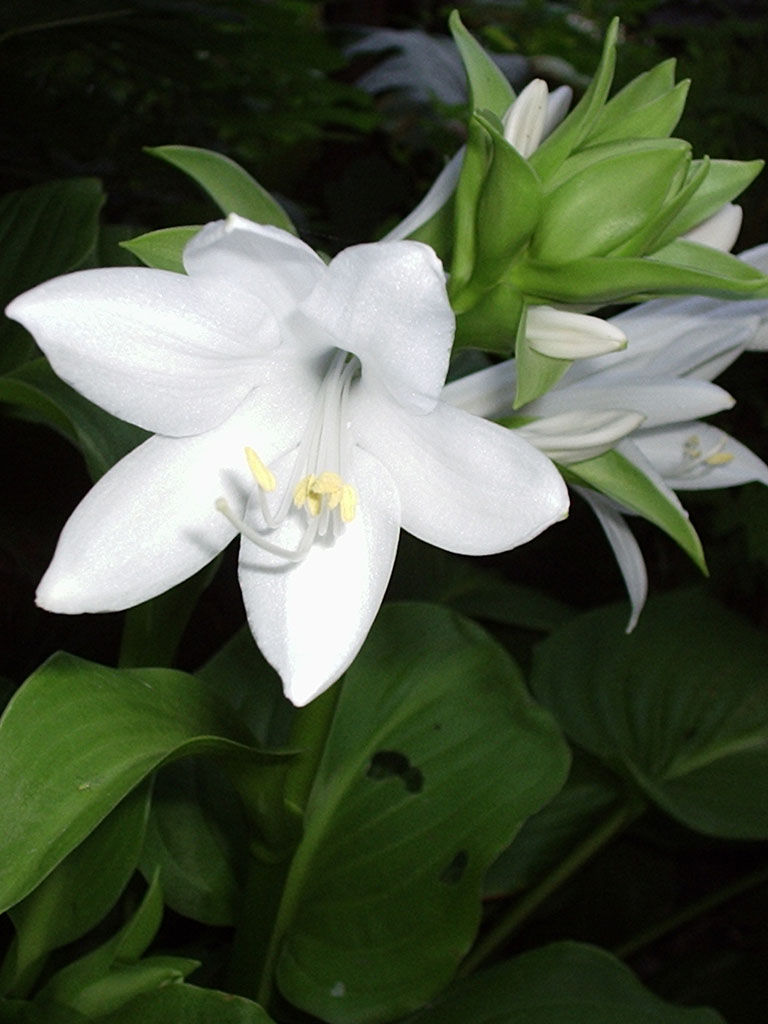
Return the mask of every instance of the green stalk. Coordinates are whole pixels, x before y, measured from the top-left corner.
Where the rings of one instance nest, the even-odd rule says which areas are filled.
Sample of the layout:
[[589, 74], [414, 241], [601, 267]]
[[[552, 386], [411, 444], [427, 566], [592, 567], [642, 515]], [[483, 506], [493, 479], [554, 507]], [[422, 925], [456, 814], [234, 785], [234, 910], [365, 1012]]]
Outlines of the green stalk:
[[228, 980], [232, 991], [256, 1000], [265, 1008], [272, 997], [275, 969], [283, 935], [293, 915], [294, 903], [286, 884], [293, 868], [296, 855], [301, 849], [301, 823], [333, 720], [340, 687], [338, 683], [296, 713], [289, 743], [289, 748], [300, 752], [286, 774], [282, 792], [282, 801], [286, 812], [287, 834], [294, 833], [287, 843], [271, 847], [258, 838], [253, 844], [242, 914], [235, 933]]
[[548, 897], [588, 861], [610, 840], [636, 818], [643, 808], [635, 799], [623, 803], [591, 833], [561, 862], [533, 888], [526, 893], [476, 945], [459, 968], [458, 976], [463, 977], [472, 973], [508, 939]]
[[661, 938], [711, 910], [752, 889], [768, 882], [768, 867], [762, 867], [718, 890], [705, 896], [689, 905], [679, 912], [648, 928], [631, 938], [614, 950], [614, 954], [621, 959], [626, 959]]

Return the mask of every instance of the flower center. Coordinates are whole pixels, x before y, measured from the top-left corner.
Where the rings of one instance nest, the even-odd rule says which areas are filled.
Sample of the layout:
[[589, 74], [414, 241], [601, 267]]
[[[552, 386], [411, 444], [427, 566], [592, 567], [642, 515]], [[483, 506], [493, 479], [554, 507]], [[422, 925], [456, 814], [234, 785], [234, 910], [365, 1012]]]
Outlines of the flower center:
[[[292, 472], [276, 509], [270, 509], [266, 495], [277, 489], [277, 479], [253, 448], [245, 447], [245, 458], [256, 484], [260, 510], [265, 529], [257, 529], [234, 513], [224, 498], [216, 500], [216, 508], [233, 524], [240, 534], [264, 550], [290, 561], [300, 561], [305, 557], [316, 539], [338, 535], [345, 525], [355, 518], [358, 499], [356, 489], [347, 482], [350, 453], [350, 442], [346, 428], [346, 407], [351, 382], [359, 370], [359, 360], [339, 350], [334, 357], [322, 381], [303, 435], [297, 449]], [[305, 516], [304, 531], [296, 548], [290, 549], [274, 543], [268, 535], [280, 528], [290, 514], [297, 511]]]
[[699, 435], [693, 434], [686, 439], [682, 447], [682, 460], [679, 468], [678, 475], [688, 477], [699, 477], [708, 473], [711, 469], [732, 462], [733, 455], [724, 450], [727, 442], [727, 437], [724, 433], [721, 439], [709, 449], [703, 451]]

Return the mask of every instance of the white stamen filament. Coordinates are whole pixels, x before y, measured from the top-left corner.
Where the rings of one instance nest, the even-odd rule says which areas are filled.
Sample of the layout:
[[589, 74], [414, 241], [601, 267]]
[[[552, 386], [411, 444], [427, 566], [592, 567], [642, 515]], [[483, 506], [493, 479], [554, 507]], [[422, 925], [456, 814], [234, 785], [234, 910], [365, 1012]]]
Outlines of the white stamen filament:
[[[292, 473], [275, 512], [271, 512], [265, 494], [276, 489], [277, 481], [253, 448], [245, 448], [246, 459], [256, 484], [260, 510], [267, 528], [265, 532], [256, 529], [235, 514], [224, 498], [217, 499], [215, 506], [245, 538], [264, 550], [290, 561], [300, 561], [306, 556], [315, 540], [324, 537], [331, 531], [337, 537], [345, 524], [354, 520], [357, 504], [357, 494], [353, 486], [347, 482], [348, 476], [350, 442], [345, 430], [345, 411], [351, 383], [359, 368], [359, 361], [354, 357], [348, 360], [347, 353], [338, 350], [331, 363], [323, 380], [295, 456]], [[276, 531], [293, 509], [306, 511], [307, 521], [302, 538], [295, 549], [284, 548], [268, 539], [267, 531]]]
[[706, 451], [702, 450], [699, 435], [690, 435], [683, 444], [682, 458], [677, 475], [684, 477], [697, 477], [707, 474], [712, 468], [732, 462], [733, 455], [724, 450], [727, 442], [727, 435], [723, 434], [719, 441]]

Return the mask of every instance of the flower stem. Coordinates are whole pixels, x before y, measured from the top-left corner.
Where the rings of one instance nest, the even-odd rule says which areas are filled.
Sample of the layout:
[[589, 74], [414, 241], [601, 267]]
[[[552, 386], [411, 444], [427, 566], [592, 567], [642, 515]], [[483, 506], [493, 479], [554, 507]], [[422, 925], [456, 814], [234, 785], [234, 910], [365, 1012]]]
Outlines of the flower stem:
[[533, 888], [526, 893], [477, 944], [464, 961], [458, 971], [458, 976], [463, 977], [472, 973], [507, 940], [550, 895], [588, 861], [595, 853], [639, 815], [643, 808], [636, 799], [624, 801], [561, 862]]
[[614, 950], [614, 955], [622, 959], [627, 959], [642, 949], [707, 912], [760, 885], [768, 883], [768, 869], [764, 866], [707, 895], [685, 907], [681, 911], [646, 929], [628, 940]]
[[[295, 900], [288, 887], [294, 857], [301, 844], [301, 828], [290, 846], [271, 851], [257, 840], [253, 845], [241, 916], [236, 930], [230, 963], [228, 981], [232, 991], [256, 999], [264, 1008], [271, 1001], [274, 983], [274, 973], [283, 936], [290, 921]], [[300, 752], [286, 775], [282, 796], [287, 815], [299, 821], [303, 816], [331, 726], [341, 685], [337, 684], [296, 713], [289, 743], [290, 748]]]

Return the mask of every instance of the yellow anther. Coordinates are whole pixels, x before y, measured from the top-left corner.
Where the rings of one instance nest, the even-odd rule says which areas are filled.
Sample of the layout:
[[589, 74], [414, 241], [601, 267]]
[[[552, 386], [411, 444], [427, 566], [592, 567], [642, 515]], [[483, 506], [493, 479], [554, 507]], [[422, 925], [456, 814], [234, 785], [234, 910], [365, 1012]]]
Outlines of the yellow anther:
[[338, 507], [343, 522], [349, 522], [354, 518], [357, 504], [357, 494], [353, 487], [345, 483], [338, 473], [324, 470], [320, 475], [308, 475], [301, 479], [294, 490], [293, 501], [296, 508], [305, 507], [311, 516], [318, 516], [322, 509], [324, 499], [330, 512]]
[[352, 521], [355, 517], [358, 498], [355, 488], [348, 484], [344, 484], [341, 489], [340, 500], [340, 513], [343, 522], [347, 523]]
[[245, 454], [248, 465], [255, 480], [260, 487], [266, 491], [271, 491], [275, 490], [276, 484], [275, 476], [267, 467], [255, 451], [249, 447], [245, 447]]
[[730, 453], [722, 451], [720, 452], [716, 452], [706, 457], [704, 460], [709, 466], [720, 466], [729, 463], [735, 457]]

